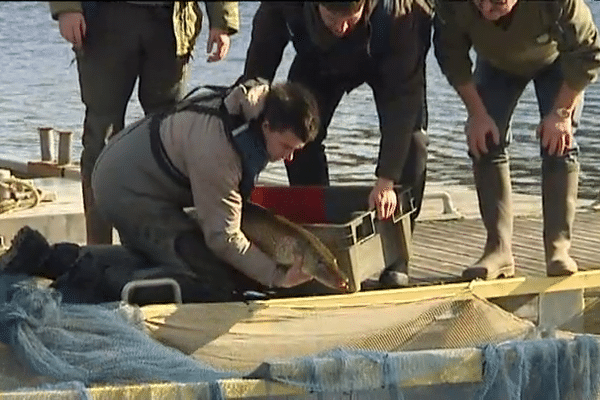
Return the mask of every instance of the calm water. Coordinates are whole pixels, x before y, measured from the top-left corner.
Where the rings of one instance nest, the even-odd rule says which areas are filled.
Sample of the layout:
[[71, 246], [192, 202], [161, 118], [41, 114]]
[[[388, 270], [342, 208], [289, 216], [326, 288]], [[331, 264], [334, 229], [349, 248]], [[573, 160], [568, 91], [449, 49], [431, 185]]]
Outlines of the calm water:
[[[0, 116], [0, 157], [23, 161], [39, 159], [40, 155], [37, 127], [45, 126], [74, 131], [74, 159], [78, 158], [84, 110], [80, 100], [77, 72], [70, 46], [59, 34], [57, 22], [51, 20], [47, 2], [0, 2]], [[336, 112], [326, 141], [332, 181], [336, 183], [348, 182], [367, 183], [372, 182], [379, 141], [377, 118], [369, 86], [363, 85], [345, 97]], [[429, 180], [472, 185], [472, 175], [463, 133], [463, 125], [466, 113], [460, 100], [441, 74], [431, 51], [428, 60], [428, 96], [430, 115]], [[529, 85], [516, 111], [513, 122], [514, 141], [510, 148], [512, 160], [512, 173], [515, 190], [522, 192], [539, 193], [540, 167], [538, 144], [533, 135], [539, 118], [533, 90]], [[258, 6], [258, 2], [241, 2], [241, 32], [233, 37], [232, 47], [226, 60], [211, 64], [205, 62], [206, 28], [202, 31], [191, 67], [189, 87], [205, 84], [230, 84], [241, 74], [247, 46], [249, 42], [252, 16]], [[580, 197], [594, 198], [600, 189], [600, 142], [598, 133], [600, 125], [600, 83], [595, 83], [587, 89], [582, 120], [577, 136], [581, 151], [582, 176], [580, 182]], [[284, 164], [277, 163], [271, 165], [262, 175], [263, 179], [286, 182]], [[134, 94], [128, 109], [126, 123], [132, 122], [144, 115]], [[288, 45], [276, 79], [284, 80], [294, 52]], [[590, 5], [597, 21], [600, 16], [600, 2], [590, 1]]]

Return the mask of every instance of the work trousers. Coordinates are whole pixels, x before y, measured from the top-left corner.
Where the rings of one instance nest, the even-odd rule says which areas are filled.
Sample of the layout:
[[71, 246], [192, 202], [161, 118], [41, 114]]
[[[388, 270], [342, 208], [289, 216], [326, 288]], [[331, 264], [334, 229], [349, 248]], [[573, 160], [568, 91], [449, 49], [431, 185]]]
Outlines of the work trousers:
[[88, 244], [112, 243], [112, 228], [97, 212], [91, 187], [91, 173], [97, 158], [102, 150], [108, 137], [123, 129], [126, 109], [138, 77], [138, 97], [145, 114], [163, 110], [172, 106], [182, 97], [185, 81], [187, 60], [177, 56], [172, 18], [173, 6], [150, 6], [136, 5], [125, 2], [83, 2], [86, 25], [86, 34], [83, 48], [76, 51], [81, 97], [86, 107], [82, 140], [83, 148], [80, 165]]
[[[508, 158], [507, 148], [512, 141], [512, 133], [510, 126], [514, 110], [527, 84], [532, 80], [538, 104], [540, 117], [546, 116], [552, 110], [556, 96], [564, 80], [560, 65], [560, 58], [552, 64], [530, 77], [519, 76], [497, 69], [485, 60], [478, 58], [474, 74], [474, 79], [479, 93], [490, 117], [495, 121], [500, 133], [500, 144], [488, 143], [490, 150], [488, 154], [482, 156], [482, 161], [487, 160], [494, 162], [506, 162]], [[543, 160], [550, 163], [552, 159], [561, 159], [565, 162], [572, 163], [577, 163], [578, 147], [574, 139], [573, 144], [564, 156], [551, 156], [540, 146], [540, 153]], [[582, 96], [573, 114], [573, 130], [577, 127], [583, 106], [583, 96]]]
[[139, 6], [124, 2], [95, 2], [94, 8], [85, 8], [87, 32], [82, 50], [76, 51], [81, 97], [86, 108], [83, 135], [83, 150], [81, 158], [81, 170], [83, 176], [90, 177], [95, 162], [109, 136], [123, 129], [126, 108], [138, 77], [138, 97], [143, 110], [147, 114], [172, 106], [181, 96], [184, 89], [186, 60], [176, 56], [172, 17], [172, 7], [156, 6]]

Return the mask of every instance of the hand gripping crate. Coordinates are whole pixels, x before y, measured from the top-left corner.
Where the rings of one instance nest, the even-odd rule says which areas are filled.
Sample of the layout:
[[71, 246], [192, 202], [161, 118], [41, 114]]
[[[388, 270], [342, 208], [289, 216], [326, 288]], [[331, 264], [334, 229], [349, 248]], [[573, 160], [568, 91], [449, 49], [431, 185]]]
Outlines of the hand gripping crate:
[[[341, 268], [350, 278], [354, 290], [358, 290], [362, 281], [372, 277], [377, 278], [384, 269], [395, 264], [400, 266], [399, 270], [408, 274], [408, 261], [411, 255], [411, 226], [410, 215], [415, 211], [410, 188], [399, 186], [395, 187], [398, 198], [398, 205], [394, 216], [387, 220], [378, 220], [375, 210], [368, 210], [368, 197], [372, 186], [256, 186], [251, 196], [251, 200], [294, 222], [298, 223], [316, 235], [335, 255]], [[320, 293], [332, 293], [331, 289], [320, 287], [316, 291]], [[310, 284], [311, 291], [321, 284]]]

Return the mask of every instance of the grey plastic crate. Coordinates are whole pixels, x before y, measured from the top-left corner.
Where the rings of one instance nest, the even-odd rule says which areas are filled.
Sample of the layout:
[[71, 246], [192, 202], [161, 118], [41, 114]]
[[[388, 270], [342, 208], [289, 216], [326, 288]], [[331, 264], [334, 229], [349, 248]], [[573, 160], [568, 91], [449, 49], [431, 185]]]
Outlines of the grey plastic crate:
[[[411, 226], [410, 215], [415, 211], [410, 189], [399, 186], [395, 188], [398, 198], [398, 206], [393, 217], [387, 220], [378, 220], [374, 210], [368, 211], [368, 197], [372, 186], [325, 186], [321, 187], [309, 186], [264, 186], [258, 188], [260, 195], [253, 196], [253, 200], [303, 226], [322, 240], [336, 256], [340, 267], [350, 278], [354, 290], [358, 290], [362, 281], [372, 277], [377, 278], [385, 268], [395, 264], [404, 265], [402, 272], [409, 273], [407, 265], [411, 255]], [[315, 282], [293, 289], [302, 293], [333, 293], [333, 290]], [[319, 210], [315, 210], [315, 204], [323, 207]], [[307, 222], [316, 219], [324, 222]]]

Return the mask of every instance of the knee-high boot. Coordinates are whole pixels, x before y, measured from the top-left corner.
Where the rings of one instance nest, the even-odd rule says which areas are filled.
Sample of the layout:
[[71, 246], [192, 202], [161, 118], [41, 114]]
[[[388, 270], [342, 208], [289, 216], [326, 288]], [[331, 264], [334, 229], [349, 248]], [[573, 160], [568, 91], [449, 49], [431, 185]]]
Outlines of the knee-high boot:
[[542, 196], [544, 231], [544, 244], [547, 276], [556, 276], [569, 275], [577, 272], [577, 264], [568, 254], [571, 243], [572, 229], [575, 217], [578, 186], [579, 164], [575, 159], [549, 157], [542, 162]]
[[40, 232], [26, 225], [21, 228], [13, 238], [11, 245], [7, 252], [0, 256], [0, 271], [12, 273], [21, 273], [33, 276], [38, 276], [51, 279], [55, 279], [67, 272], [79, 255], [80, 247], [74, 243], [63, 242], [51, 245]]
[[479, 202], [479, 206], [482, 219], [487, 232], [487, 238], [483, 254], [477, 262], [463, 271], [463, 277], [469, 279], [479, 278], [486, 279], [494, 279], [501, 276], [507, 277], [514, 276], [515, 268], [511, 245], [513, 225], [513, 218], [510, 173], [508, 161], [495, 162], [487, 160], [472, 163]]

